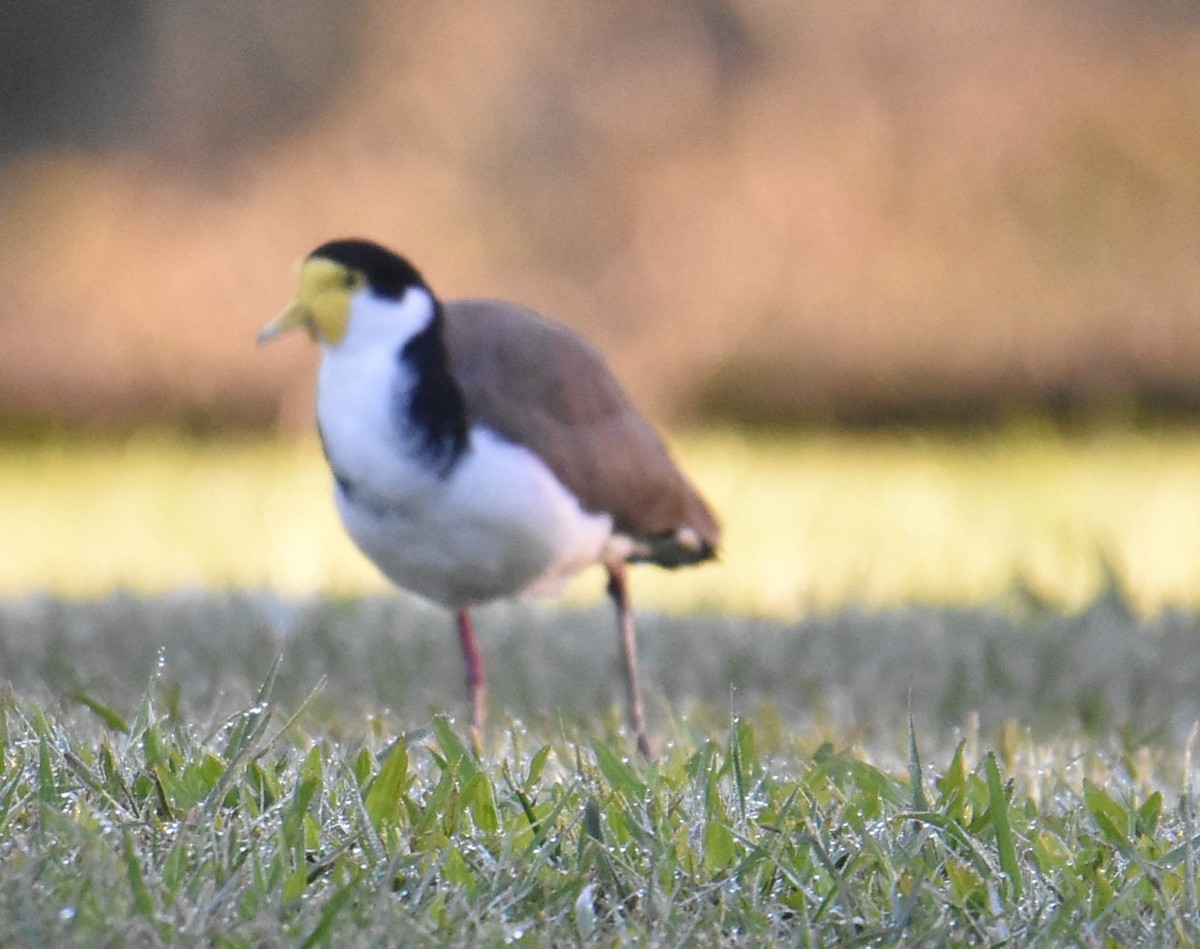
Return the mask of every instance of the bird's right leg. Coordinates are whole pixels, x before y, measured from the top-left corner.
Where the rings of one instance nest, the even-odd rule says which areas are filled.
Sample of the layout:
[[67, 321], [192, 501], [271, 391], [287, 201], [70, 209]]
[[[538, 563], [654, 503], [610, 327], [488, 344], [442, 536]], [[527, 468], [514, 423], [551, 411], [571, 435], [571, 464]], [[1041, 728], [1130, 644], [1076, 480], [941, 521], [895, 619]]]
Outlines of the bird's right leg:
[[646, 730], [645, 719], [639, 681], [635, 634], [627, 581], [625, 563], [619, 562], [607, 565], [609, 580], [607, 591], [615, 606], [625, 668], [630, 722], [636, 737], [637, 747], [644, 758], [649, 759], [655, 756]]

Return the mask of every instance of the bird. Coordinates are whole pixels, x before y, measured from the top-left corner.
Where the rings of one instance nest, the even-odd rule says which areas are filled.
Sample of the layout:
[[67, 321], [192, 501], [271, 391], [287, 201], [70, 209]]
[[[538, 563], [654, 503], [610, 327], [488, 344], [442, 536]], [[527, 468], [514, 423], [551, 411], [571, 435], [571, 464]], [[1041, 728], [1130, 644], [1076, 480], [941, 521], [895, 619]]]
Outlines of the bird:
[[644, 561], [671, 569], [716, 558], [721, 531], [710, 506], [680, 471], [659, 435], [634, 406], [599, 351], [579, 333], [522, 305], [497, 299], [439, 299], [408, 259], [369, 239], [347, 238], [325, 242], [300, 261], [294, 301], [260, 331], [259, 345], [293, 330], [303, 330], [320, 348], [315, 400], [316, 427], [331, 472], [335, 506], [351, 539], [390, 582], [454, 612], [471, 708], [470, 733], [478, 750], [486, 719], [486, 672], [470, 609], [496, 599], [556, 593], [573, 576], [595, 563], [607, 570], [607, 592], [615, 607], [624, 670], [629, 723], [641, 755], [652, 757], [641, 693], [627, 565]]

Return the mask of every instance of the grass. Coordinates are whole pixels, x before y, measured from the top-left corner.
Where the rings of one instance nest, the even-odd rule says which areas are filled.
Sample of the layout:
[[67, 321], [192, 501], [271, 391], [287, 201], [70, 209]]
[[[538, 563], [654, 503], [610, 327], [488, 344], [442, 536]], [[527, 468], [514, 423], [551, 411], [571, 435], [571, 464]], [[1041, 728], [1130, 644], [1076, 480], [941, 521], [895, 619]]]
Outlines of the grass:
[[[790, 616], [854, 602], [881, 608], [916, 602], [975, 603], [1028, 592], [1065, 608], [1080, 608], [1104, 590], [1106, 567], [1120, 574], [1136, 607], [1149, 613], [1168, 605], [1200, 605], [1200, 432], [1180, 430], [1164, 434], [1115, 432], [1064, 438], [1033, 427], [975, 438], [831, 435], [747, 437], [724, 431], [681, 439], [677, 452], [719, 510], [727, 530], [722, 564], [670, 574], [645, 569], [635, 579], [638, 603], [677, 610], [728, 609], [745, 615]], [[177, 437], [142, 435], [123, 442], [0, 444], [0, 528], [9, 542], [0, 547], [0, 596], [38, 589], [76, 596], [96, 596], [120, 586], [148, 594], [188, 586], [219, 589], [272, 588], [296, 594], [356, 595], [387, 590], [385, 584], [345, 538], [332, 507], [326, 470], [315, 442], [186, 442]], [[586, 575], [568, 593], [568, 603], [589, 602], [597, 597], [601, 579]]]
[[959, 751], [927, 775], [914, 751], [912, 783], [829, 744], [804, 752], [791, 745], [760, 750], [755, 728], [738, 720], [719, 733], [684, 731], [662, 759], [650, 764], [625, 760], [622, 741], [514, 731], [497, 754], [478, 760], [446, 719], [435, 719], [427, 739], [337, 744], [276, 719], [265, 699], [205, 734], [159, 711], [149, 699], [129, 723], [109, 711], [100, 738], [89, 740], [36, 706], [4, 702], [0, 934], [6, 943], [337, 946], [378, 942], [433, 945], [680, 944], [842, 944], [980, 942], [1187, 943], [1197, 935], [1194, 868], [1196, 838], [1190, 817], [1120, 770], [1106, 773], [1117, 792], [1084, 778], [1043, 780], [1029, 770], [1038, 749], [1019, 745], [1006, 765], [990, 752], [979, 762]]
[[72, 945], [450, 945], [847, 943], [1188, 944], [1199, 936], [1191, 753], [1200, 671], [1200, 617], [1178, 612], [1137, 620], [1113, 591], [1084, 613], [1025, 615], [976, 610], [844, 611], [795, 623], [642, 614], [644, 664], [661, 758], [640, 762], [618, 724], [615, 635], [607, 611], [551, 612], [518, 605], [489, 609], [481, 626], [493, 674], [493, 726], [479, 758], [448, 716], [462, 706], [451, 624], [434, 611], [394, 599], [296, 601], [261, 595], [114, 596], [87, 602], [37, 596], [0, 604], [0, 659], [10, 686], [0, 697], [0, 943]]

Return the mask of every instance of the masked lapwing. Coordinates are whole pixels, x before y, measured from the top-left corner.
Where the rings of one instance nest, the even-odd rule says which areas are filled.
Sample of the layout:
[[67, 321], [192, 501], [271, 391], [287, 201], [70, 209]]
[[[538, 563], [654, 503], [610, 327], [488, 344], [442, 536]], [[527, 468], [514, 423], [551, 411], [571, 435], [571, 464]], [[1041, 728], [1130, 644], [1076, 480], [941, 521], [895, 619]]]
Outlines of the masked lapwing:
[[333, 476], [336, 507], [353, 541], [392, 583], [455, 611], [472, 707], [472, 731], [477, 743], [485, 720], [486, 677], [471, 618], [470, 607], [498, 598], [554, 592], [590, 563], [603, 564], [617, 615], [627, 684], [630, 721], [642, 753], [650, 754], [640, 690], [626, 563], [644, 561], [671, 568], [710, 560], [718, 547], [719, 528], [709, 507], [676, 467], [663, 443], [625, 395], [602, 356], [582, 336], [518, 304], [480, 298], [440, 302], [410, 262], [373, 242], [347, 238], [319, 246], [299, 266], [297, 299], [259, 334], [260, 344], [294, 328], [303, 329], [323, 350], [317, 377], [316, 416], [321, 442]]

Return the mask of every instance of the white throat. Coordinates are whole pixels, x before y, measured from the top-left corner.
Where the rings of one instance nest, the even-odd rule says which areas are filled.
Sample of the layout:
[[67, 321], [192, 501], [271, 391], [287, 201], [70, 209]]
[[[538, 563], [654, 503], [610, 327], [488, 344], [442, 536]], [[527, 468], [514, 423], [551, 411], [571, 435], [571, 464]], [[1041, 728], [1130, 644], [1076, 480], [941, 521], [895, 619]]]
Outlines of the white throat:
[[[336, 471], [348, 479], [365, 484], [377, 480], [403, 479], [409, 472], [394, 465], [394, 458], [407, 452], [402, 427], [397, 424], [397, 405], [402, 402], [415, 377], [399, 355], [408, 342], [431, 324], [435, 311], [433, 299], [425, 289], [410, 287], [399, 301], [382, 298], [368, 291], [360, 291], [351, 302], [347, 331], [340, 343], [323, 345], [317, 383], [316, 412], [327, 454]], [[379, 488], [392, 491], [395, 486], [384, 484]]]
[[358, 351], [374, 349], [387, 349], [391, 353], [428, 327], [434, 316], [434, 302], [429, 292], [420, 287], [409, 287], [399, 301], [380, 297], [368, 289], [361, 290], [351, 299], [346, 333], [338, 344], [322, 344], [327, 356], [340, 351]]

